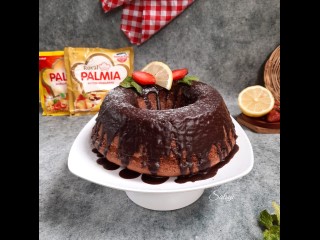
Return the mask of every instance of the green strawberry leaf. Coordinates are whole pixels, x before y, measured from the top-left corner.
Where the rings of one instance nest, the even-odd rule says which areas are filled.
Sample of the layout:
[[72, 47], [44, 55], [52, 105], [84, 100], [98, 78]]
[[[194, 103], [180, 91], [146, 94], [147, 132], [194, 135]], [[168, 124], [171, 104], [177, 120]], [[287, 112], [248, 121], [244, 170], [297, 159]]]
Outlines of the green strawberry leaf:
[[59, 101], [56, 99], [54, 99], [53, 102], [55, 104]]
[[133, 81], [132, 77], [128, 76], [120, 83], [120, 87], [121, 86], [125, 88], [129, 88], [132, 87], [131, 84], [132, 80]]
[[270, 229], [273, 225], [273, 219], [271, 215], [266, 211], [268, 210], [263, 210], [260, 214], [260, 220], [259, 218], [260, 223], [268, 229]]
[[66, 98], [66, 97], [65, 93], [62, 93], [60, 94], [61, 98]]
[[273, 226], [269, 229], [265, 230], [263, 233], [263, 239], [266, 240], [280, 240], [280, 226], [275, 225]]
[[131, 81], [131, 85], [136, 89], [139, 94], [142, 94], [142, 87], [137, 83], [133, 81], [132, 83]]
[[190, 86], [191, 85], [193, 81], [198, 81], [199, 79], [199, 78], [195, 76], [190, 76], [188, 75], [186, 76], [182, 79], [178, 81], [178, 83], [182, 83], [186, 84]]
[[120, 83], [121, 88], [122, 87], [127, 88], [131, 88], [131, 87], [135, 88], [138, 93], [141, 94], [142, 94], [142, 88], [139, 84], [134, 81], [132, 77], [128, 76]]
[[273, 201], [272, 204], [273, 207], [275, 211], [275, 213], [277, 217], [277, 221], [279, 226], [280, 224], [280, 207], [277, 203]]

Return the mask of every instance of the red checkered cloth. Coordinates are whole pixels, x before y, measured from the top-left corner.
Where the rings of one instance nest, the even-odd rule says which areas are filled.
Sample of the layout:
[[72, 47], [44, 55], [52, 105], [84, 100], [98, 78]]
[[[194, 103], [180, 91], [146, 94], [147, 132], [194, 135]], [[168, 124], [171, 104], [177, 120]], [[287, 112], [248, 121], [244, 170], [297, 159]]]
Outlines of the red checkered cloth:
[[107, 12], [126, 3], [128, 3], [133, 0], [101, 0], [103, 10], [105, 11], [103, 12]]
[[114, 8], [119, 6], [124, 5], [121, 20], [121, 29], [126, 35], [129, 39], [131, 43], [139, 45], [149, 39], [150, 37], [161, 29], [176, 17], [185, 10], [188, 6], [194, 2], [194, 0], [134, 0], [101, 0], [103, 8], [105, 12], [109, 11]]

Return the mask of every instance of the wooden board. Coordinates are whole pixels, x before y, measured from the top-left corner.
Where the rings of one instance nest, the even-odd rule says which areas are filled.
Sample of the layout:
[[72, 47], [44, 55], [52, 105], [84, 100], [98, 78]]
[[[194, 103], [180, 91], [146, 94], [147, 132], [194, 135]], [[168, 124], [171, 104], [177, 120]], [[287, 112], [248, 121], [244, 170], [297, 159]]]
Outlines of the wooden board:
[[262, 118], [255, 118], [249, 117], [241, 113], [241, 114], [238, 115], [236, 119], [241, 125], [245, 126], [251, 130], [258, 133], [271, 134], [279, 134], [280, 132], [280, 122], [270, 123], [266, 121]]

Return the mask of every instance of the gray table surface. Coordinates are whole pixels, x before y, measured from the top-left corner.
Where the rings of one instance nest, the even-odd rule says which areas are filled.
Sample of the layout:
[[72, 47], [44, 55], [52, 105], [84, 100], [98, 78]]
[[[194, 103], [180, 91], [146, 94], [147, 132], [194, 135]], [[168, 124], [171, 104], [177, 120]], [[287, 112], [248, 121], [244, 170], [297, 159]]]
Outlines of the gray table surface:
[[[271, 202], [275, 201], [279, 203], [280, 173], [280, 134], [260, 134], [254, 133], [244, 127], [253, 147], [255, 162], [252, 171], [242, 178], [213, 188], [207, 189], [198, 201], [184, 208], [175, 211], [161, 212], [145, 209], [136, 205], [127, 198], [125, 192], [108, 188], [83, 180], [69, 172], [67, 165], [68, 154], [74, 140], [80, 131], [92, 116], [72, 117], [46, 117], [39, 115], [40, 158], [39, 171], [40, 193], [39, 197], [40, 239], [220, 239], [262, 239], [262, 232], [257, 221], [260, 211], [266, 208], [272, 211]], [[238, 114], [239, 110], [234, 101], [227, 104], [232, 115]], [[214, 191], [220, 196], [229, 196], [231, 200], [223, 199], [209, 198]]]
[[[205, 191], [201, 198], [192, 205], [176, 211], [160, 212], [145, 209], [138, 206], [129, 200], [124, 192], [100, 186], [81, 179], [70, 173], [67, 167], [68, 154], [76, 136], [92, 116], [72, 117], [44, 117], [39, 112], [39, 236], [40, 240], [63, 239], [184, 239], [236, 240], [262, 239], [262, 232], [257, 221], [260, 211], [266, 208], [272, 212], [271, 201], [280, 202], [280, 135], [273, 134], [267, 135], [254, 133], [244, 128], [253, 146], [255, 161], [252, 171], [243, 178]], [[240, 111], [237, 105], [237, 95], [245, 87], [261, 83], [261, 75], [265, 59], [280, 42], [280, 1], [276, 0], [196, 0], [186, 11], [141, 46], [134, 46], [135, 56], [135, 69], [140, 69], [148, 63], [155, 60], [166, 62], [172, 69], [184, 67], [189, 68], [190, 74], [199, 76], [201, 80], [217, 88], [224, 98], [231, 114], [236, 116]], [[120, 30], [121, 8], [107, 14], [102, 12], [100, 1], [84, 0], [65, 1], [61, 0], [40, 0], [39, 5], [39, 50], [62, 50], [65, 46], [117, 48], [131, 45]], [[214, 192], [219, 195], [228, 195], [234, 198], [229, 201], [221, 199], [212, 201], [208, 198]]]

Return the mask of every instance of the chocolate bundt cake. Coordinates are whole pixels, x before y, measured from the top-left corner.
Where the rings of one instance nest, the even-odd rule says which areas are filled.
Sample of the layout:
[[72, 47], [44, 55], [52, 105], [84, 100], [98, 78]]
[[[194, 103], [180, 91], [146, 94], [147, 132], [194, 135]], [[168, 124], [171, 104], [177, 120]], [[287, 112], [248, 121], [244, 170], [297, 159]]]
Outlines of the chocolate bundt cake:
[[177, 176], [193, 174], [203, 171], [217, 164], [225, 159], [235, 146], [237, 135], [228, 110], [221, 95], [213, 88], [205, 83], [193, 82], [191, 86], [181, 83], [174, 83], [170, 91], [158, 86], [145, 86], [141, 95], [131, 88], [124, 88], [120, 86], [110, 91], [102, 103], [91, 137], [92, 145], [111, 162], [137, 172], [159, 176]]

